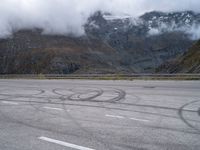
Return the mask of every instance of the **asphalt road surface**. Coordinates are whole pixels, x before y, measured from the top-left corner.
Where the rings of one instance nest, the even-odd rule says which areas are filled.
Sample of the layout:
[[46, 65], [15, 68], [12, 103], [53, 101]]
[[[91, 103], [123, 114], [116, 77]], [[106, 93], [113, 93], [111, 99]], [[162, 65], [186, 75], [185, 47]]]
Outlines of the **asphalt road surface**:
[[200, 150], [200, 81], [100, 81], [78, 80], [0, 80], [0, 150], [96, 150]]

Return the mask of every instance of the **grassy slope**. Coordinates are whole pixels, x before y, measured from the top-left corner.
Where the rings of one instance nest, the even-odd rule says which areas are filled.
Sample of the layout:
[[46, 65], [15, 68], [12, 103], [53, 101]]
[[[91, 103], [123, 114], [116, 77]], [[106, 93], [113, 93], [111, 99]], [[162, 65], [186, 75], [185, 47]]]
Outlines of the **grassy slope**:
[[158, 72], [176, 73], [200, 73], [200, 40], [190, 48], [188, 52], [187, 52], [182, 56], [173, 61], [167, 63], [158, 68]]

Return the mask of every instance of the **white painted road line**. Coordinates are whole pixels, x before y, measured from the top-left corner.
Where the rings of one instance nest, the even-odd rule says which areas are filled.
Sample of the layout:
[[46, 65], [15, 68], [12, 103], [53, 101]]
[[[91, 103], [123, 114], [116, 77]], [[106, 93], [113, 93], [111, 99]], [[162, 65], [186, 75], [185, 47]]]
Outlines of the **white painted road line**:
[[62, 111], [64, 110], [60, 108], [48, 107], [47, 106], [42, 108], [47, 109], [54, 110]]
[[106, 114], [108, 115], [104, 115], [107, 117], [116, 118], [123, 119], [125, 117], [121, 116], [111, 115]]
[[[114, 118], [122, 119], [127, 118], [123, 116], [111, 115], [108, 114], [104, 116]], [[151, 120], [142, 119], [136, 118], [129, 118], [129, 119], [137, 121], [148, 122]]]
[[150, 120], [141, 119], [135, 118], [129, 118], [132, 120], [145, 122], [149, 122]]
[[16, 105], [17, 105], [19, 104], [15, 102], [3, 101], [2, 102], [3, 104]]
[[38, 139], [48, 142], [56, 144], [67, 147], [80, 150], [95, 150], [90, 148], [89, 148], [77, 145], [65, 142], [53, 139], [46, 137], [39, 137]]

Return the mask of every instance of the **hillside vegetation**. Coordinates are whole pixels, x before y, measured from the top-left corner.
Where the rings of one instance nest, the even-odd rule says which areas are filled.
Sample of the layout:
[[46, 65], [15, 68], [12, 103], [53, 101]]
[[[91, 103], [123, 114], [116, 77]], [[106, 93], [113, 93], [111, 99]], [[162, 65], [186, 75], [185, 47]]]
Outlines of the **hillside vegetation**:
[[168, 62], [163, 65], [157, 70], [158, 72], [167, 73], [200, 73], [200, 40], [190, 48], [188, 52], [186, 52], [183, 56], [179, 57], [174, 60], [170, 62]]

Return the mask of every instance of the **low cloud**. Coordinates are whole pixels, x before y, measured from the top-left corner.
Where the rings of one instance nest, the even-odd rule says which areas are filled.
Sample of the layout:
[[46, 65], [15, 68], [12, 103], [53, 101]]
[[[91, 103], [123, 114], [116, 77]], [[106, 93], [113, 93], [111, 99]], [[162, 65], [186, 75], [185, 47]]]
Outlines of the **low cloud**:
[[175, 23], [168, 25], [170, 24], [165, 24], [163, 23], [158, 26], [159, 27], [153, 28], [149, 28], [148, 35], [150, 36], [159, 35], [163, 33], [176, 31], [180, 31], [188, 35], [189, 38], [193, 40], [197, 40], [200, 39], [200, 25], [196, 24], [195, 23], [191, 25], [178, 26], [177, 27]]
[[[198, 0], [160, 0], [1, 0], [0, 5], [0, 38], [5, 38], [11, 35], [15, 31], [23, 29], [41, 28], [44, 34], [55, 34], [80, 36], [85, 34], [84, 27], [83, 27], [87, 20], [91, 15], [97, 11], [109, 12], [115, 14], [128, 14], [135, 17], [144, 13], [148, 11], [156, 10], [161, 11], [169, 11], [192, 10], [200, 13], [200, 1]], [[193, 33], [196, 28], [192, 27], [189, 33]], [[157, 32], [156, 29], [152, 29], [152, 32]], [[197, 33], [199, 36], [199, 27]], [[194, 37], [198, 37], [196, 34]]]
[[182, 31], [185, 31], [188, 35], [189, 33], [190, 38], [194, 40], [196, 40], [200, 39], [200, 26], [195, 24], [191, 26], [192, 27], [187, 28], [184, 30]]

